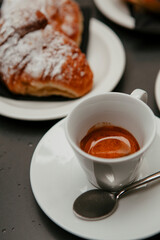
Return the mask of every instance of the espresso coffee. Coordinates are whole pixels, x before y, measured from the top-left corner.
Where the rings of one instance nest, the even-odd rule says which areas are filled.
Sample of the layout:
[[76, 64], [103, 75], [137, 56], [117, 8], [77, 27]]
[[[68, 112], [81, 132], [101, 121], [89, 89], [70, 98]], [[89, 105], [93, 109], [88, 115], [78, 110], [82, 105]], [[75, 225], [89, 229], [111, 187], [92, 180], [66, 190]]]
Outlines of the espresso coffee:
[[140, 148], [138, 143], [134, 136], [128, 131], [126, 129], [116, 126], [105, 124], [98, 124], [89, 129], [89, 130], [86, 135], [81, 141], [80, 144], [80, 148], [87, 153], [97, 157], [106, 158], [117, 158], [129, 155], [139, 150]]

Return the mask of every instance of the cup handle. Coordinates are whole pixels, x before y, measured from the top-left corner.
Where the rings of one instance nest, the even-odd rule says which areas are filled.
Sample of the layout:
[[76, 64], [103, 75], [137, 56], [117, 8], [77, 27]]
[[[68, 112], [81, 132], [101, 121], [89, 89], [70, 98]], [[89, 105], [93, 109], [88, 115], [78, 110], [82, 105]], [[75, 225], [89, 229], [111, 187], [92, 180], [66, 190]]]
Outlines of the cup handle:
[[147, 104], [148, 99], [148, 95], [147, 92], [141, 89], [135, 89], [131, 94], [131, 96], [137, 98], [141, 100], [145, 103]]

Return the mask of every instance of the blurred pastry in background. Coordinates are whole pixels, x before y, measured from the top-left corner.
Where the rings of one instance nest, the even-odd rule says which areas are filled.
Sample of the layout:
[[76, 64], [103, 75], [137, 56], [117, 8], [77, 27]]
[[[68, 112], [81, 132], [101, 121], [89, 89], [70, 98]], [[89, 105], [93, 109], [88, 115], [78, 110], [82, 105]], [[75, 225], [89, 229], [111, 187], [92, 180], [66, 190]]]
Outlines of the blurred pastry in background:
[[41, 11], [37, 10], [21, 8], [22, 9], [13, 10], [8, 13], [3, 14], [3, 16], [0, 20], [0, 75], [2, 81], [12, 93], [25, 95], [42, 96], [58, 95], [73, 98], [81, 97], [92, 89], [93, 83], [93, 74], [87, 61], [85, 56], [74, 41], [60, 32], [55, 30], [48, 22], [49, 21]]
[[132, 4], [136, 7], [138, 8], [142, 8], [149, 11], [156, 13], [160, 13], [160, 0], [122, 0], [124, 1]]
[[51, 24], [54, 29], [61, 32], [76, 42], [79, 46], [81, 42], [83, 27], [83, 17], [80, 9], [77, 3], [72, 0], [3, 0], [2, 6], [1, 9], [1, 16], [3, 17], [10, 12], [14, 10], [19, 10], [25, 8], [37, 10], [39, 10], [43, 13], [44, 13], [48, 20], [48, 23]]

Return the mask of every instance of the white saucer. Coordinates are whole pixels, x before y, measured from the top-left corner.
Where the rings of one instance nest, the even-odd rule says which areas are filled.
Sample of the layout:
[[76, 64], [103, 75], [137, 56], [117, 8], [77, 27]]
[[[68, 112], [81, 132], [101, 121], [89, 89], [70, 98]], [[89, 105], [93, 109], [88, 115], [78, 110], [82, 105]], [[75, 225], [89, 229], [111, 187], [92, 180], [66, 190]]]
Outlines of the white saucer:
[[117, 24], [118, 24], [129, 29], [134, 29], [135, 27], [135, 19], [131, 16], [128, 8], [126, 4], [121, 0], [94, 0], [95, 3], [97, 7], [104, 15], [105, 16], [109, 18], [109, 19]]
[[87, 57], [94, 74], [94, 85], [93, 89], [90, 93], [83, 97], [79, 99], [75, 100], [64, 101], [46, 102], [26, 101], [14, 100], [2, 97], [0, 97], [0, 114], [9, 117], [18, 119], [29, 120], [47, 120], [61, 118], [67, 115], [78, 102], [87, 97], [103, 92], [112, 91], [119, 82], [124, 71], [125, 66], [126, 62], [125, 53], [123, 46], [120, 40], [114, 32], [109, 28], [105, 25], [99, 21], [95, 19], [91, 19], [90, 26], [90, 40], [89, 40]]
[[[59, 226], [71, 233], [87, 239], [95, 240], [125, 240], [140, 239], [149, 237], [160, 232], [160, 186], [159, 182], [149, 185], [148, 189], [142, 189], [133, 193], [130, 195], [120, 199], [118, 208], [114, 214], [103, 220], [90, 222], [88, 221], [81, 220], [74, 215], [72, 211], [72, 205], [77, 196], [93, 187], [87, 180], [75, 156], [66, 139], [64, 131], [64, 119], [51, 128], [40, 141], [33, 155], [30, 171], [30, 176], [31, 186], [35, 197], [39, 205], [46, 215]], [[145, 158], [141, 170], [141, 177], [143, 177], [160, 170], [160, 154], [159, 150], [160, 142], [160, 121], [157, 117], [157, 135], [154, 143]]]
[[160, 111], [160, 70], [157, 75], [157, 77], [155, 83], [155, 97], [157, 105]]

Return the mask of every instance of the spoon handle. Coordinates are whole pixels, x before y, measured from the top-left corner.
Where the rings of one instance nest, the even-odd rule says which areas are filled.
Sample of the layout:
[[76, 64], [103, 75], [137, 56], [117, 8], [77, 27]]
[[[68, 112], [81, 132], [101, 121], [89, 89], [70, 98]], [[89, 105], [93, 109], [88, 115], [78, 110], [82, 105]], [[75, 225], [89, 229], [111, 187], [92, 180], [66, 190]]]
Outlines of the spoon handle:
[[160, 171], [158, 172], [153, 174], [149, 176], [135, 182], [134, 182], [126, 187], [117, 194], [117, 198], [119, 198], [121, 195], [126, 193], [126, 192], [134, 190], [139, 187], [155, 180], [159, 179], [160, 177]]

